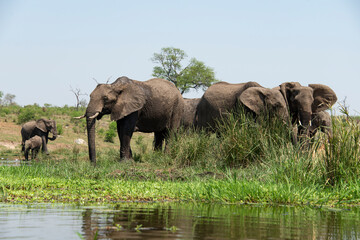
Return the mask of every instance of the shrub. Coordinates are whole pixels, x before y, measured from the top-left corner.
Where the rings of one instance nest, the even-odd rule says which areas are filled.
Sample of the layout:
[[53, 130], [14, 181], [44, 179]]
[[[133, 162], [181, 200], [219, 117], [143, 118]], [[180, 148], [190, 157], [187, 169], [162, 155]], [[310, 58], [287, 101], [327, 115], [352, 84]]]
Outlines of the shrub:
[[113, 122], [110, 123], [109, 126], [108, 130], [105, 132], [105, 136], [104, 140], [105, 142], [109, 142], [114, 143], [114, 140], [113, 139], [116, 135], [117, 127], [117, 123], [113, 121]]
[[56, 125], [58, 135], [62, 135], [63, 133], [63, 128], [62, 124], [57, 124], [57, 127]]
[[36, 120], [40, 116], [39, 111], [39, 107], [34, 105], [35, 106], [27, 106], [21, 109], [19, 114], [18, 117], [17, 123], [19, 124], [23, 124], [24, 123], [32, 120]]

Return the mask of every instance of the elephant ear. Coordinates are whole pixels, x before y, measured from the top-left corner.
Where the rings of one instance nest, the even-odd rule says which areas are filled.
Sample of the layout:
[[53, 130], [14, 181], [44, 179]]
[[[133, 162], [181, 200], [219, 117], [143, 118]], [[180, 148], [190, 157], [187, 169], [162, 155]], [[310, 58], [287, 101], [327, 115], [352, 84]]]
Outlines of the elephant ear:
[[284, 82], [286, 83], [282, 83], [279, 87], [280, 87], [280, 91], [283, 96], [285, 100], [287, 105], [289, 105], [288, 102], [290, 98], [291, 93], [291, 89], [292, 90], [297, 87], [301, 86], [301, 84], [297, 82]]
[[239, 100], [242, 104], [258, 115], [259, 114], [264, 110], [264, 100], [265, 96], [263, 90], [265, 88], [257, 87], [254, 87], [246, 89], [241, 95], [240, 94]]
[[112, 109], [111, 114], [111, 120], [115, 121], [123, 118], [126, 116], [143, 108], [143, 107], [146, 102], [146, 98], [144, 89], [135, 82], [132, 82], [125, 85], [113, 85], [114, 90], [118, 93], [118, 97], [115, 104]]
[[240, 101], [247, 107], [255, 113], [258, 114], [266, 110], [279, 116], [283, 119], [286, 120], [289, 116], [286, 105], [285, 99], [279, 91], [275, 89], [270, 89], [261, 87], [247, 88], [240, 97]]
[[312, 110], [314, 113], [322, 111], [328, 109], [336, 103], [337, 99], [337, 97], [334, 91], [329, 87], [325, 85], [319, 84], [309, 84], [309, 85], [313, 90], [313, 95], [314, 101], [312, 105]]
[[46, 125], [44, 119], [40, 119], [36, 121], [36, 127], [42, 131], [44, 132], [48, 132], [47, 131]]

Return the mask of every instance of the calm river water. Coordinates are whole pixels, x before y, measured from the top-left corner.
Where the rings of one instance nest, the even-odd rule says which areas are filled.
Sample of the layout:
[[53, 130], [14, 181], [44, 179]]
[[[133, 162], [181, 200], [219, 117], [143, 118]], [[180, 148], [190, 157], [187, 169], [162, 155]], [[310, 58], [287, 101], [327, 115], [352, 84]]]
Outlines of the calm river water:
[[360, 239], [360, 208], [346, 209], [319, 209], [304, 207], [244, 205], [199, 204], [189, 203], [120, 203], [114, 206], [83, 206], [36, 204], [32, 205], [18, 205], [0, 204], [0, 239]]

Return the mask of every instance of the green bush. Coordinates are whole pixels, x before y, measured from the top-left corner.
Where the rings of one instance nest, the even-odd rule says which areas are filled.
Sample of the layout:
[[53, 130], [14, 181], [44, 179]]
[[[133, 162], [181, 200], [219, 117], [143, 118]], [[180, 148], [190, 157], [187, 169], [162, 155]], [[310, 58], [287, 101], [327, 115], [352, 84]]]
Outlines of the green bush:
[[40, 117], [40, 111], [41, 111], [39, 107], [34, 105], [35, 106], [27, 106], [21, 109], [19, 114], [18, 117], [17, 123], [20, 124], [22, 124], [29, 121], [34, 120], [35, 120]]
[[109, 126], [108, 130], [105, 132], [105, 136], [104, 140], [105, 142], [109, 142], [114, 143], [114, 139], [113, 139], [116, 135], [117, 127], [117, 123], [113, 121], [113, 122], [110, 123]]
[[62, 135], [63, 133], [63, 128], [62, 124], [57, 124], [57, 127], [56, 125], [58, 135]]

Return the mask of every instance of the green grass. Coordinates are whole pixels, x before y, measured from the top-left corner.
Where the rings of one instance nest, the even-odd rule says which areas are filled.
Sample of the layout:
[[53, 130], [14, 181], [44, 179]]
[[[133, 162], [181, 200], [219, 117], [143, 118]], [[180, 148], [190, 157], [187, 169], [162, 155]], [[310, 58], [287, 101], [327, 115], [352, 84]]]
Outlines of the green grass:
[[210, 134], [205, 132], [181, 129], [171, 135], [165, 152], [154, 152], [141, 134], [132, 140], [135, 161], [120, 161], [118, 148], [99, 148], [97, 152], [97, 167], [92, 166], [89, 162], [86, 148], [75, 146], [71, 149], [58, 149], [52, 152], [50, 156], [40, 155], [38, 161], [32, 161], [31, 165], [23, 165], [16, 167], [0, 166], [0, 199], [4, 202], [74, 202], [78, 203], [132, 201], [198, 201], [232, 203], [303, 204], [317, 205], [358, 204], [360, 199], [359, 145], [360, 129], [357, 120], [347, 115], [333, 116], [333, 136], [329, 139], [326, 134], [319, 133], [309, 147], [291, 144], [291, 129], [275, 118], [263, 116], [255, 120], [240, 111], [219, 123], [219, 133]]

